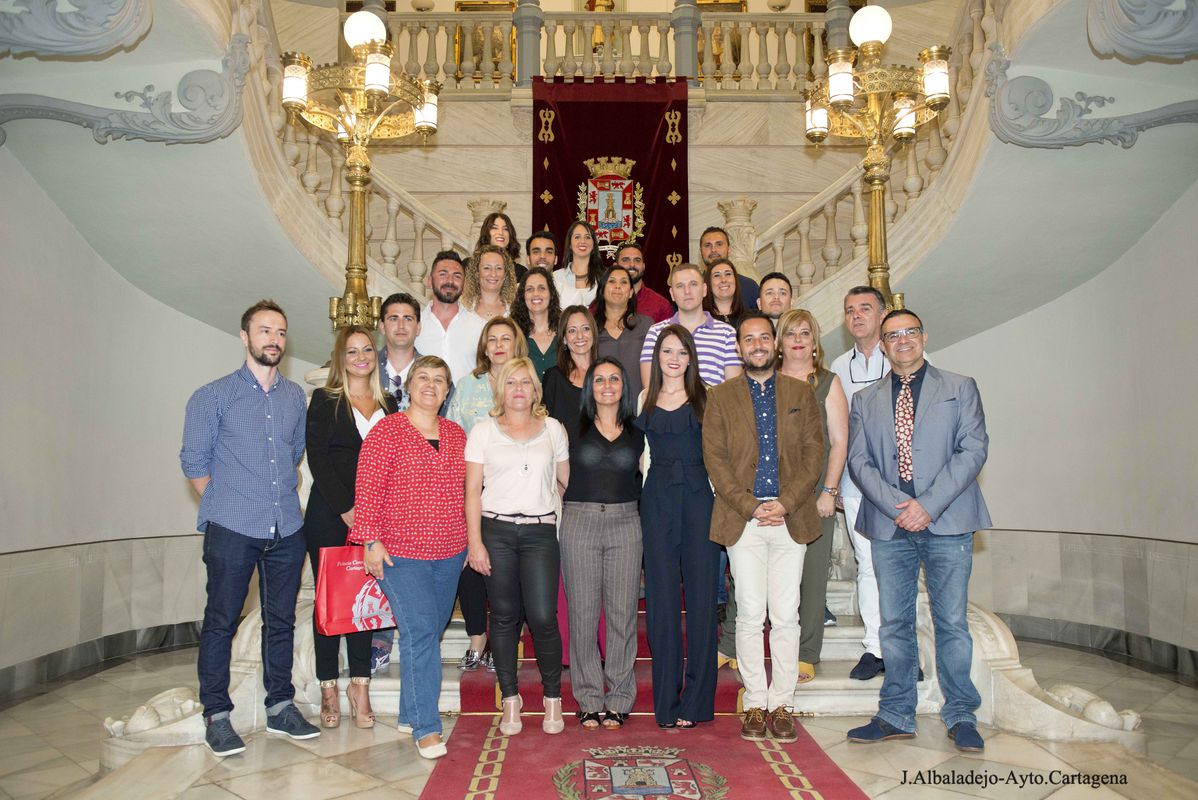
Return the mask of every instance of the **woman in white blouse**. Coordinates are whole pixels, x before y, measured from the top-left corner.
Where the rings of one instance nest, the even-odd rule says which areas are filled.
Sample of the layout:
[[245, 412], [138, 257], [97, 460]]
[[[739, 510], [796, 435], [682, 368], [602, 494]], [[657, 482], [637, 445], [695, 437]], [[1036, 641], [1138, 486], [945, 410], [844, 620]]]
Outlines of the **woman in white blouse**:
[[554, 735], [564, 729], [561, 706], [562, 647], [557, 624], [556, 606], [560, 560], [556, 530], [556, 494], [565, 490], [569, 475], [568, 441], [561, 424], [549, 417], [541, 401], [541, 387], [531, 360], [519, 357], [505, 364], [498, 375], [495, 406], [489, 418], [476, 424], [469, 435], [466, 450], [466, 514], [468, 541], [468, 565], [485, 576], [491, 608], [491, 647], [502, 697], [501, 734], [514, 735], [522, 731], [522, 703], [517, 684], [517, 647], [522, 618], [526, 620], [534, 642], [544, 695], [543, 731]]
[[604, 265], [598, 250], [598, 242], [593, 229], [587, 222], [579, 220], [571, 224], [564, 238], [564, 244], [568, 249], [565, 267], [553, 271], [554, 282], [558, 292], [561, 307], [576, 305], [589, 306], [595, 297]]

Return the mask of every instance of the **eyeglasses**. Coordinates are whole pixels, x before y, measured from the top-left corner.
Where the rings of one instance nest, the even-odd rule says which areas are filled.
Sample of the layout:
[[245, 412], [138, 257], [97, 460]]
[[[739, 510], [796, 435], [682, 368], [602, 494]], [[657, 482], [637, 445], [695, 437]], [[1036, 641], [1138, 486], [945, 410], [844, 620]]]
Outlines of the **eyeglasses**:
[[923, 327], [909, 327], [911, 328], [900, 329], [884, 333], [881, 338], [888, 343], [893, 343], [898, 341], [902, 338], [920, 336], [923, 332]]
[[885, 369], [885, 359], [879, 359], [880, 367], [876, 376], [869, 376], [868, 371], [868, 361], [863, 355], [862, 357], [866, 364], [866, 377], [859, 379], [854, 375], [853, 368], [855, 362], [859, 354], [855, 349], [854, 353], [849, 363], [849, 371], [850, 382], [854, 384], [870, 384], [875, 382], [881, 378]]

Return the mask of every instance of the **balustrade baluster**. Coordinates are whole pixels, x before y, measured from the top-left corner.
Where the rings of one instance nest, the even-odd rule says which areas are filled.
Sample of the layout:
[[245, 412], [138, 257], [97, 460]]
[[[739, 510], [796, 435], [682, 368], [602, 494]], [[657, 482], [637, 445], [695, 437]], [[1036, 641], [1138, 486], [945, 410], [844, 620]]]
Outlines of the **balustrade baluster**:
[[791, 68], [788, 51], [787, 34], [791, 27], [789, 22], [780, 22], [773, 25], [776, 35], [778, 56], [776, 61], [777, 89], [788, 90], [792, 88], [791, 73]]
[[772, 271], [786, 275], [793, 285], [798, 284], [798, 275], [792, 271], [788, 271], [785, 267], [784, 252], [784, 236], [774, 240], [771, 244], [771, 248], [774, 256]]
[[454, 41], [459, 29], [456, 22], [450, 22], [444, 26], [446, 35], [445, 54], [445, 59], [442, 65], [444, 76], [445, 85], [459, 86], [458, 67], [455, 61], [455, 50]]
[[343, 194], [343, 171], [345, 160], [344, 151], [338, 146], [334, 151], [332, 159], [333, 165], [330, 184], [330, 191], [325, 200], [326, 213], [343, 231], [343, 213], [345, 206], [345, 202]]
[[603, 37], [603, 51], [601, 67], [603, 80], [607, 82], [612, 82], [615, 76], [616, 64], [614, 57], [616, 29], [614, 21], [610, 20], [604, 20], [600, 27]]
[[807, 81], [811, 79], [810, 60], [806, 40], [811, 29], [808, 22], [797, 23], [795, 30], [795, 56], [794, 67], [796, 80], [795, 85], [796, 90], [803, 90]]
[[423, 240], [425, 228], [427, 224], [425, 218], [417, 212], [413, 217], [413, 238], [412, 257], [407, 267], [411, 283], [411, 288], [427, 298], [428, 291], [425, 282], [425, 275], [427, 268], [424, 259], [424, 244]]
[[898, 215], [899, 211], [897, 202], [894, 196], [895, 195], [893, 181], [891, 181], [890, 190], [884, 192], [884, 198], [885, 216], [888, 224], [893, 224]]
[[973, 73], [971, 65], [972, 36], [968, 34], [962, 37], [960, 44], [960, 54], [958, 70], [957, 93], [959, 106], [962, 112], [966, 109], [973, 84]]
[[319, 143], [319, 135], [314, 131], [307, 131], [308, 143], [306, 166], [301, 179], [301, 183], [310, 196], [312, 195], [315, 202], [316, 192], [321, 182], [321, 177], [317, 168], [318, 164], [317, 158]]
[[632, 24], [631, 20], [624, 19], [617, 21], [617, 29], [620, 34], [621, 50], [620, 71], [627, 81], [633, 77], [635, 64], [632, 53], [631, 36], [631, 32]]
[[940, 113], [927, 124], [928, 134], [928, 147], [925, 157], [925, 162], [930, 170], [929, 183], [932, 175], [936, 174], [946, 161], [947, 152], [943, 145], [940, 130], [943, 118]]
[[510, 21], [505, 21], [500, 24], [501, 44], [501, 59], [498, 66], [499, 74], [499, 86], [501, 90], [510, 91], [513, 81], [512, 77], [514, 67], [512, 49], [512, 32], [513, 26]]
[[735, 88], [733, 75], [735, 71], [733, 48], [732, 43], [736, 29], [735, 23], [719, 22], [713, 30], [713, 46], [717, 30], [722, 43], [723, 51], [714, 76], [718, 87], [725, 90], [729, 90]]
[[380, 247], [383, 264], [388, 275], [399, 278], [396, 260], [400, 252], [400, 247], [397, 236], [397, 219], [400, 209], [400, 201], [394, 197], [389, 197], [387, 203], [387, 222], [384, 237]]
[[495, 26], [493, 22], [484, 22], [481, 27], [483, 35], [484, 57], [480, 62], [481, 88], [485, 90], [494, 90], [498, 71], [494, 51], [494, 34]]
[[854, 180], [850, 188], [853, 202], [853, 223], [850, 229], [850, 235], [853, 242], [853, 259], [857, 258], [866, 254], [868, 247], [868, 225], [863, 200], [863, 188], [860, 179]]
[[714, 80], [715, 66], [713, 47], [713, 35], [714, 25], [710, 22], [706, 22], [701, 25], [700, 31], [703, 50], [702, 67], [702, 84], [705, 89], [712, 89], [716, 86]]
[[475, 65], [473, 50], [473, 42], [476, 25], [474, 20], [462, 25], [461, 48], [462, 56], [460, 68], [463, 74], [463, 80], [467, 88], [474, 88], [480, 77]]
[[812, 41], [813, 45], [812, 66], [812, 74], [815, 79], [823, 78], [827, 72], [827, 66], [825, 62], [823, 34], [824, 31], [823, 24], [818, 22], [812, 24]]
[[423, 77], [429, 80], [435, 81], [439, 80], [437, 50], [438, 44], [437, 37], [440, 26], [440, 22], [430, 21], [425, 23], [424, 27], [426, 35], [425, 49], [426, 57], [423, 67], [424, 73]]
[[652, 26], [647, 22], [642, 21], [638, 24], [639, 42], [639, 53], [636, 64], [637, 74], [643, 76], [648, 77], [652, 75], [653, 65], [649, 50], [649, 34]]
[[768, 33], [769, 27], [768, 23], [757, 23], [756, 29], [758, 40], [758, 51], [759, 55], [756, 69], [757, 77], [756, 89], [761, 90], [768, 90], [772, 88], [770, 81], [771, 67], [768, 51]]
[[836, 223], [837, 199], [833, 199], [826, 204], [823, 211], [825, 220], [825, 243], [821, 251], [825, 264], [824, 278], [831, 277], [838, 269], [843, 250], [839, 241]]
[[551, 79], [556, 76], [560, 63], [556, 53], [556, 23], [551, 20], [546, 20], [544, 24], [545, 28], [545, 57], [543, 63], [542, 72], [547, 80]]
[[407, 51], [407, 58], [404, 64], [404, 70], [409, 75], [417, 75], [420, 67], [418, 60], [420, 23], [416, 22], [410, 22], [406, 24], [406, 29], [409, 37]]
[[916, 146], [916, 141], [913, 139], [904, 145], [906, 152], [906, 176], [903, 183], [903, 189], [907, 197], [907, 210], [911, 207], [912, 201], [919, 197], [924, 185], [924, 177], [919, 173]]
[[575, 56], [575, 33], [577, 29], [576, 23], [572, 21], [566, 21], [563, 27], [565, 35], [565, 42], [563, 55], [562, 74], [572, 79], [576, 75], [578, 68]]
[[300, 155], [300, 148], [297, 142], [297, 138], [296, 125], [289, 120], [285, 126], [283, 136], [283, 151], [285, 162], [294, 169], [298, 169], [298, 162]]
[[799, 220], [797, 227], [800, 240], [800, 252], [797, 273], [799, 280], [800, 296], [806, 293], [806, 289], [812, 285], [815, 272], [815, 266], [812, 258], [810, 244], [810, 217]]
[[982, 24], [984, 0], [972, 0], [969, 12], [972, 23], [972, 45], [970, 59], [970, 67], [974, 74], [978, 74], [985, 54], [985, 38]]
[[585, 82], [592, 82], [595, 74], [596, 67], [593, 50], [594, 32], [599, 27], [599, 25], [583, 25], [583, 54], [582, 73]]
[[752, 24], [747, 22], [738, 23], [741, 40], [741, 56], [737, 64], [738, 78], [738, 89], [743, 92], [750, 92], [753, 88], [753, 78], [755, 74], [755, 68], [752, 58], [752, 49], [751, 44], [753, 28]]
[[669, 55], [670, 38], [671, 28], [671, 21], [667, 18], [656, 21], [656, 28], [658, 35], [658, 47], [659, 57], [656, 67], [658, 75], [665, 76], [669, 76], [672, 70], [672, 66]]
[[960, 56], [955, 54], [949, 62], [949, 85], [957, 89], [950, 93], [949, 102], [946, 110], [947, 116], [944, 121], [942, 132], [951, 141], [955, 136], [959, 128], [960, 120], [959, 85], [957, 71], [957, 60]]

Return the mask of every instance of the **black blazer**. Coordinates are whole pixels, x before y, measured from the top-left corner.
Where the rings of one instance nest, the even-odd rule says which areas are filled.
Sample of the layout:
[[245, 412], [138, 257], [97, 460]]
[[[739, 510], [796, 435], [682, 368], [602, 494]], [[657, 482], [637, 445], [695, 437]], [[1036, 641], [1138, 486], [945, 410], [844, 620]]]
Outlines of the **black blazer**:
[[[354, 507], [357, 466], [362, 440], [354, 420], [352, 406], [347, 398], [331, 397], [323, 387], [313, 391], [307, 414], [306, 429], [307, 461], [314, 481], [305, 515], [305, 524], [327, 525], [334, 522], [343, 524], [340, 515]], [[388, 395], [384, 406], [386, 414], [395, 413], [395, 400]]]

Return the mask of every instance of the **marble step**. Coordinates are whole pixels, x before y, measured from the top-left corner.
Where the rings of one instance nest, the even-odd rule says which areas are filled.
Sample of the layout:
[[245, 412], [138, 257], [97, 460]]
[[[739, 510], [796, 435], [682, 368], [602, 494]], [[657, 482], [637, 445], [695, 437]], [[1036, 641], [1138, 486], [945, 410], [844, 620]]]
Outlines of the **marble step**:
[[[852, 680], [848, 674], [857, 661], [853, 660], [825, 660], [816, 666], [816, 676], [813, 681], [796, 687], [793, 706], [796, 712], [820, 715], [871, 715], [877, 710], [879, 694], [884, 677], [880, 675], [868, 681]], [[934, 681], [926, 680], [918, 685], [917, 713], [938, 713], [940, 707], [939, 690]], [[925, 666], [925, 672], [931, 675], [931, 670]]]

